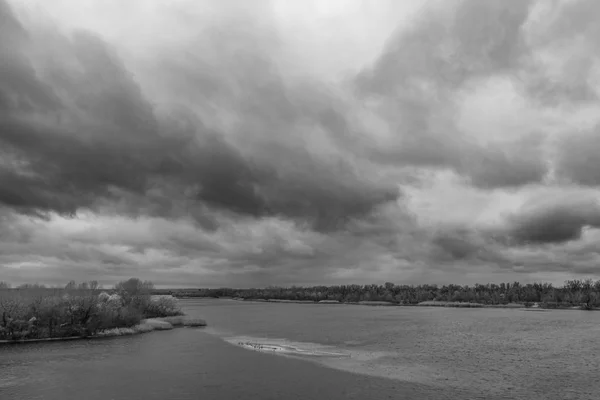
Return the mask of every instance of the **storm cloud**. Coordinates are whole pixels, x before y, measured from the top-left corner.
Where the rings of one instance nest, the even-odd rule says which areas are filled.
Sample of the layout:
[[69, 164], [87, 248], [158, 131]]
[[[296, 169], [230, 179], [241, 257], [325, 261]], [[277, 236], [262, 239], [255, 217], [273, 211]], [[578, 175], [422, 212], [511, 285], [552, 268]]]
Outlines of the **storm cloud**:
[[[317, 7], [316, 2], [293, 7], [265, 0], [250, 7], [243, 2], [147, 2], [115, 3], [58, 1], [52, 9], [35, 0], [21, 2], [0, 1], [0, 280], [62, 282], [66, 273], [109, 283], [130, 275], [143, 275], [164, 285], [237, 285], [304, 284], [397, 280], [458, 282], [527, 273], [536, 279], [546, 263], [554, 274], [594, 273], [595, 249], [588, 241], [600, 226], [598, 199], [599, 87], [597, 27], [590, 18], [592, 1], [453, 1], [401, 6], [387, 1], [375, 6], [355, 0], [342, 7]], [[352, 47], [336, 60], [341, 42]]]
[[[159, 109], [144, 97], [138, 83], [108, 44], [96, 36], [85, 32], [77, 32], [68, 37], [56, 36], [49, 44], [60, 47], [61, 59], [50, 59], [50, 54], [42, 55], [43, 73], [38, 75], [28, 63], [26, 69], [19, 65], [27, 62], [28, 50], [32, 53], [45, 43], [37, 43], [35, 33], [22, 39], [27, 45], [14, 49], [15, 42], [4, 43], [6, 53], [14, 52], [20, 57], [2, 76], [2, 93], [9, 103], [0, 127], [2, 131], [3, 157], [10, 163], [2, 169], [1, 203], [22, 212], [54, 212], [72, 216], [80, 208], [93, 208], [98, 199], [115, 199], [118, 190], [145, 198], [150, 190], [162, 192], [167, 181], [196, 202], [244, 215], [259, 216], [277, 215], [310, 220], [318, 230], [334, 229], [345, 218], [367, 213], [377, 205], [398, 198], [398, 188], [390, 182], [378, 182], [355, 173], [352, 160], [339, 156], [329, 160], [311, 154], [301, 137], [286, 143], [286, 136], [303, 134], [294, 131], [303, 116], [309, 118], [306, 124], [319, 125], [317, 109], [313, 118], [288, 102], [283, 84], [260, 67], [253, 73], [254, 55], [232, 67], [241, 75], [239, 85], [247, 85], [248, 100], [235, 107], [232, 93], [224, 93], [232, 103], [232, 113], [239, 107], [240, 126], [234, 128], [250, 142], [246, 152], [228, 142], [227, 134], [207, 127], [189, 108], [168, 104]], [[24, 28], [7, 12], [11, 36], [26, 35]], [[226, 81], [221, 86], [216, 78], [211, 82], [226, 91]], [[186, 80], [193, 82], [201, 78], [183, 75]], [[210, 97], [214, 94], [209, 89], [203, 96]], [[258, 84], [262, 74], [265, 82]]]
[[532, 243], [548, 244], [565, 242], [580, 239], [584, 228], [600, 228], [600, 198], [596, 196], [582, 196], [574, 198], [559, 195], [554, 198], [536, 198], [528, 201], [520, 211], [509, 218], [510, 224], [510, 234], [517, 242], [525, 244]]

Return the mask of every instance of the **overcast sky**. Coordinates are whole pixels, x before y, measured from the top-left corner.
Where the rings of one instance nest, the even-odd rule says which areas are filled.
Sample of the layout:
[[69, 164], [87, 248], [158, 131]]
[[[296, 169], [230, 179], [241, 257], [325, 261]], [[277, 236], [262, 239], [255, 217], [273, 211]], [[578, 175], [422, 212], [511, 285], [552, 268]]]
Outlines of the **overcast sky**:
[[38, 282], [52, 284], [95, 279], [106, 285], [135, 275], [164, 287], [260, 286], [365, 283], [480, 283], [508, 281], [561, 283], [566, 279], [600, 276], [600, 21], [600, 1], [577, 1], [267, 0], [0, 0], [0, 279], [15, 284]]

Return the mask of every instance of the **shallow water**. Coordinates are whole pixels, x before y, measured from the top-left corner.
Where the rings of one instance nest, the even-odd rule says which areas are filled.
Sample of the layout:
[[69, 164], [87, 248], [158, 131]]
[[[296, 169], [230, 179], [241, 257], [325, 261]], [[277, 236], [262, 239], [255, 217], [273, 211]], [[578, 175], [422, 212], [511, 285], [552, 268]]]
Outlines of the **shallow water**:
[[[503, 309], [403, 308], [328, 305], [250, 303], [227, 300], [184, 300], [186, 313], [207, 319], [209, 328], [184, 328], [124, 338], [4, 346], [0, 348], [0, 399], [199, 399], [363, 399], [367, 398], [450, 399], [600, 399], [600, 313], [572, 311], [535, 313]], [[290, 347], [301, 353], [251, 351], [236, 344], [243, 341]], [[349, 354], [349, 357], [311, 355], [316, 351]]]

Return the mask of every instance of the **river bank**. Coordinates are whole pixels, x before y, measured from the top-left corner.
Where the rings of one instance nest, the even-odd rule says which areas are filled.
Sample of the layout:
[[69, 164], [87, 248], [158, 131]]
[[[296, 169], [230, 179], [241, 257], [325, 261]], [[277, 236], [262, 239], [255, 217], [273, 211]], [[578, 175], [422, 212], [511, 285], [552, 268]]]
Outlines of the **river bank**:
[[75, 336], [52, 338], [41, 338], [18, 340], [0, 340], [0, 345], [5, 344], [18, 344], [61, 341], [108, 338], [124, 336], [129, 336], [163, 330], [170, 330], [175, 328], [188, 327], [204, 327], [208, 324], [202, 319], [185, 316], [173, 316], [168, 317], [144, 319], [138, 324], [131, 327], [119, 327], [97, 332], [96, 334], [87, 336]]
[[[334, 300], [322, 300], [317, 302], [308, 300], [263, 299], [252, 299], [234, 298], [221, 298], [229, 300], [248, 302], [273, 303], [311, 304], [344, 305], [353, 305], [387, 307], [437, 307], [460, 308], [485, 308], [520, 309], [530, 311], [571, 310], [576, 310], [583, 311], [582, 307], [574, 306], [549, 306], [543, 303], [532, 303], [534, 304], [522, 303], [494, 304], [487, 304], [464, 302], [427, 301], [415, 304], [404, 304], [382, 301], [370, 301], [348, 302], [342, 302]], [[600, 308], [596, 307], [584, 311], [600, 311]], [[184, 297], [187, 299], [192, 299], [195, 297]]]
[[449, 307], [472, 307], [505, 308], [508, 303], [518, 303], [527, 308], [537, 302], [542, 308], [555, 309], [570, 309], [574, 308], [591, 309], [600, 308], [600, 280], [567, 280], [562, 287], [542, 282], [528, 283], [510, 282], [467, 285], [447, 284], [442, 285], [432, 284], [411, 285], [388, 282], [381, 284], [354, 284], [303, 286], [274, 286], [251, 288], [185, 288], [155, 289], [152, 294], [167, 294], [179, 298], [240, 298], [258, 300], [263, 299], [282, 299], [286, 302], [313, 303], [321, 301], [333, 304], [337, 303], [358, 304], [365, 302], [377, 301], [382, 303], [362, 303], [365, 305], [386, 305], [390, 303], [397, 305], [415, 306], [423, 302], [450, 302]]

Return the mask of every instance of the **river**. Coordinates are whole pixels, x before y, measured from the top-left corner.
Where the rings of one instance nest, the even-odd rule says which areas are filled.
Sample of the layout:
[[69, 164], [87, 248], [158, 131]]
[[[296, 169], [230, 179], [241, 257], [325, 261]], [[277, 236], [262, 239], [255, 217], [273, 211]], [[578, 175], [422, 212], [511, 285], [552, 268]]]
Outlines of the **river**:
[[[600, 312], [556, 311], [541, 312], [510, 309], [469, 309], [414, 307], [381, 307], [237, 302], [232, 300], [181, 300], [185, 313], [208, 320], [208, 328], [184, 328], [129, 337], [62, 342], [0, 346], [0, 400], [67, 399], [105, 400], [186, 399], [278, 399], [532, 399], [600, 399]], [[239, 346], [240, 341], [290, 346], [305, 351], [323, 351], [345, 356], [320, 357], [262, 353]]]

